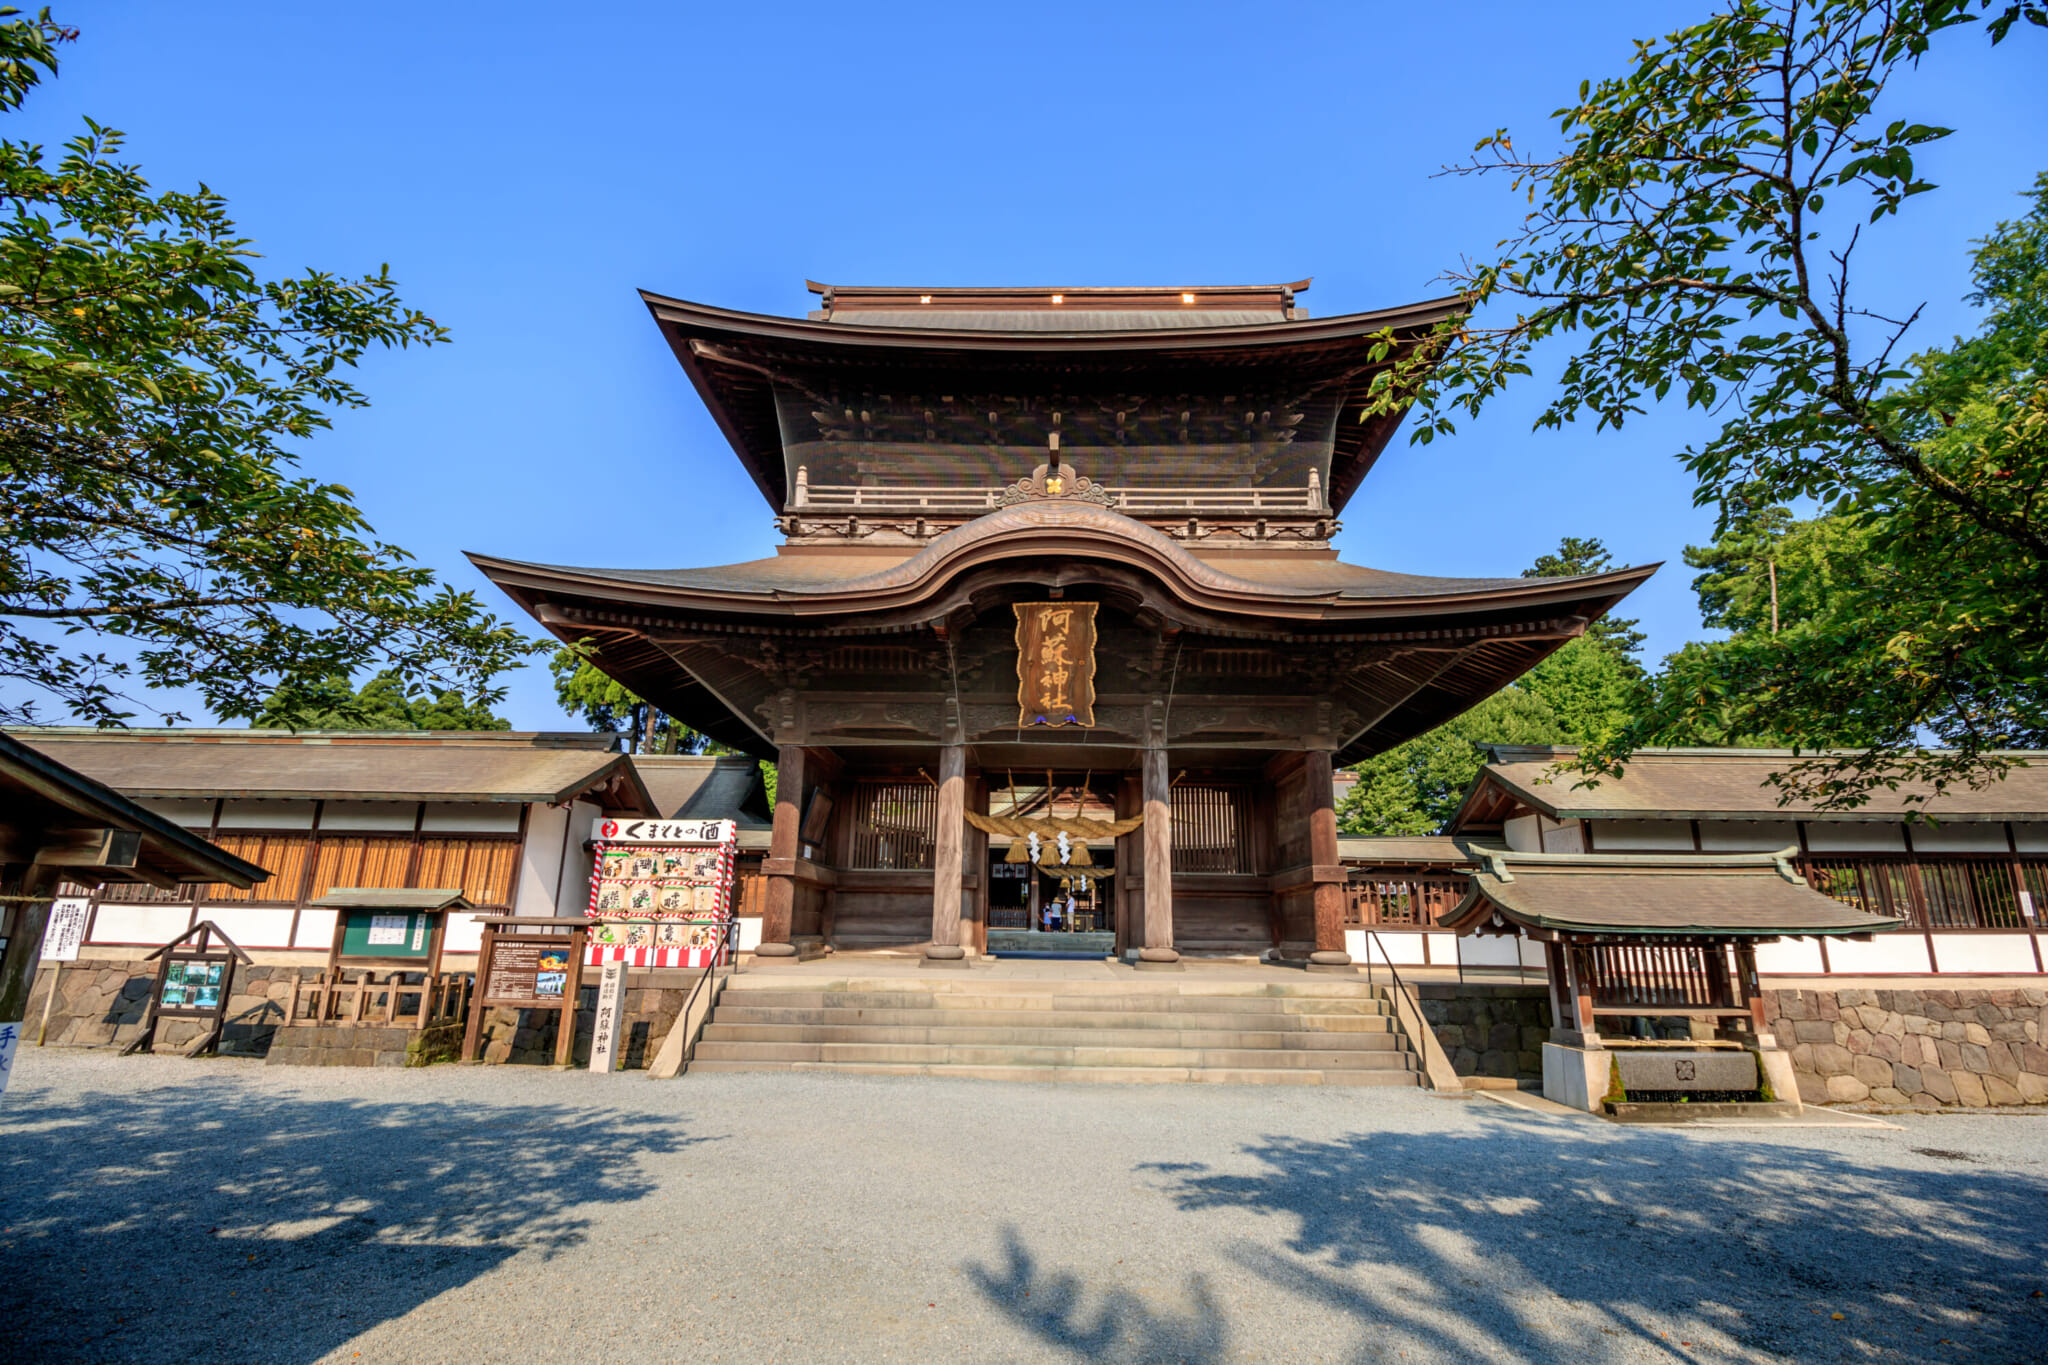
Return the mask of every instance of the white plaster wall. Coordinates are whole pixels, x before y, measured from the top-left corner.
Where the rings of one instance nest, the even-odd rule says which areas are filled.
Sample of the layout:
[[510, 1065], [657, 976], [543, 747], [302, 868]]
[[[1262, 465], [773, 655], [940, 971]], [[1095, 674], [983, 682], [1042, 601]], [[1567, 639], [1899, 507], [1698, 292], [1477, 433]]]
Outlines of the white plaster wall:
[[203, 799], [193, 800], [146, 799], [136, 802], [156, 815], [189, 829], [206, 830], [211, 826], [215, 801]]
[[220, 821], [221, 829], [312, 829], [315, 803], [306, 801], [229, 800], [223, 803]]
[[99, 907], [94, 921], [90, 943], [164, 945], [191, 926], [193, 909], [189, 906], [110, 904]]
[[1844, 821], [1839, 822], [1807, 820], [1806, 829], [1809, 850], [1816, 852], [1905, 852], [1905, 846], [1902, 827], [1895, 823]]
[[1833, 974], [1854, 975], [1866, 973], [1929, 973], [1931, 969], [1924, 936], [1913, 932], [1878, 933], [1868, 944], [1833, 938], [1826, 947]]
[[594, 803], [578, 801], [570, 807], [561, 865], [562, 869], [556, 913], [560, 918], [585, 915], [589, 909], [592, 857], [582, 846], [590, 837], [595, 821], [603, 810]]
[[1518, 852], [1540, 852], [1539, 816], [1529, 815], [1511, 818], [1503, 823], [1503, 837], [1509, 849]]
[[1382, 963], [1390, 959], [1396, 966], [1425, 966], [1424, 933], [1378, 931], [1380, 950], [1373, 947], [1369, 930], [1347, 928], [1345, 950], [1357, 965], [1364, 966], [1367, 962]]
[[1782, 939], [1777, 942], [1757, 945], [1755, 952], [1758, 972], [1762, 976], [1787, 975], [1824, 975], [1824, 967], [1819, 943], [1815, 939], [1802, 938], [1798, 939]]
[[1560, 822], [1539, 816], [1539, 834], [1542, 844], [1542, 851], [1550, 853], [1584, 853], [1584, 840], [1580, 822], [1576, 820]]
[[1935, 959], [1942, 973], [2038, 974], [2030, 936], [2025, 934], [1937, 934], [1935, 938]]
[[293, 946], [298, 949], [331, 950], [338, 912], [331, 909], [309, 908], [301, 910]]
[[1595, 849], [1600, 852], [1651, 851], [1693, 851], [1690, 822], [1679, 820], [1599, 820], [1591, 822]]
[[431, 803], [426, 806], [421, 828], [429, 832], [511, 833], [518, 831], [521, 805], [514, 803], [475, 802], [471, 803]]
[[1799, 844], [1797, 829], [1793, 820], [1777, 821], [1701, 821], [1701, 850], [1711, 852], [1772, 851]]
[[322, 830], [409, 831], [413, 829], [418, 813], [418, 804], [411, 802], [329, 801], [321, 809], [320, 826]]
[[1912, 839], [1916, 852], [2008, 852], [2003, 823], [1953, 822], [1938, 826], [1916, 825], [1912, 831]]
[[449, 915], [443, 943], [443, 955], [453, 953], [474, 954], [480, 951], [482, 935], [481, 916], [466, 912], [456, 912]]
[[513, 914], [526, 916], [549, 917], [555, 914], [559, 881], [562, 872], [563, 842], [569, 827], [569, 810], [546, 804], [535, 804], [529, 808], [518, 878], [513, 899]]
[[[1468, 967], [1521, 967], [1542, 971], [1546, 967], [1542, 946], [1534, 941], [1497, 935], [1475, 935], [1462, 935], [1457, 938], [1457, 961]], [[1448, 953], [1433, 954], [1440, 962], [1449, 957]]]
[[742, 951], [754, 951], [760, 945], [762, 938], [762, 918], [758, 916], [747, 916], [738, 918], [738, 948]]
[[289, 909], [249, 907], [229, 905], [214, 905], [206, 908], [201, 917], [212, 921], [238, 946], [246, 949], [259, 948], [287, 948], [291, 946], [293, 921], [293, 912]]
[[2015, 822], [2012, 827], [2016, 845], [2021, 852], [2048, 852], [2048, 822]]

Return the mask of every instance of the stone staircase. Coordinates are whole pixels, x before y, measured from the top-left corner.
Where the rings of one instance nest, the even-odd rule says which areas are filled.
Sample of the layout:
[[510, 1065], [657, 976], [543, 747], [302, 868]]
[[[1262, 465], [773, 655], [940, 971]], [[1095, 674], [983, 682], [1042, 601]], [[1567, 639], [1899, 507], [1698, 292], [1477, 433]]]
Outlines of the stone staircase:
[[1347, 981], [1207, 982], [1153, 978], [1128, 981], [978, 981], [960, 978], [805, 979], [748, 971], [732, 979], [705, 1026], [690, 1069], [705, 1072], [776, 1070], [925, 1075], [1030, 1081], [1365, 1085], [1419, 1086], [1421, 1069], [1381, 987]]

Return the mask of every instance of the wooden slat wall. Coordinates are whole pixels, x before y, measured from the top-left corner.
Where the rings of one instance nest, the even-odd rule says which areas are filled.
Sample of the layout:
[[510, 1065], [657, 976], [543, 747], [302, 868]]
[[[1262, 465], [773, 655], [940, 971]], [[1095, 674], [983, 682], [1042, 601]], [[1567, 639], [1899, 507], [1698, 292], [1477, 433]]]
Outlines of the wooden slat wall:
[[897, 870], [933, 868], [936, 831], [937, 789], [925, 781], [886, 781], [864, 780], [857, 782], [849, 867], [856, 869]]
[[283, 834], [222, 834], [215, 842], [227, 851], [270, 871], [271, 877], [246, 891], [223, 884], [206, 887], [204, 894], [209, 903], [235, 902], [296, 904], [302, 895], [314, 837], [307, 835]]
[[510, 906], [518, 864], [519, 844], [508, 840], [486, 841], [456, 837], [429, 838], [422, 841], [419, 865], [411, 884], [421, 887], [459, 887], [473, 905]]
[[1175, 874], [1250, 874], [1255, 870], [1250, 813], [1250, 791], [1245, 787], [1181, 784], [1172, 788], [1171, 803], [1172, 860]]

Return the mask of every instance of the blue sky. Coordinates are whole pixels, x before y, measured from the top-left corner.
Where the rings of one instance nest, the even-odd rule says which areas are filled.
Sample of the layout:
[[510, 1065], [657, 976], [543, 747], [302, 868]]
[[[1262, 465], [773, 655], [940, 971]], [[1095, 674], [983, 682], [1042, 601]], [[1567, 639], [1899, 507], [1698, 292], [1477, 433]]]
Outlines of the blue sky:
[[[638, 287], [739, 309], [799, 315], [812, 304], [802, 280], [929, 285], [1316, 282], [1303, 301], [1319, 317], [1435, 296], [1440, 272], [1505, 236], [1522, 209], [1504, 181], [1433, 177], [1500, 125], [1539, 145], [1580, 79], [1621, 72], [1632, 42], [1703, 14], [1705, 3], [736, 5], [330, 5], [70, 2], [55, 12], [84, 31], [57, 81], [0, 124], [0, 135], [58, 142], [86, 115], [130, 133], [129, 153], [159, 185], [211, 184], [275, 268], [360, 272], [389, 261], [407, 299], [452, 329], [453, 345], [374, 358], [360, 377], [374, 403], [310, 445], [307, 469], [354, 488], [380, 534], [528, 625], [460, 556], [464, 549], [567, 564], [664, 567], [729, 562], [773, 553], [771, 515], [695, 398], [634, 292]], [[1643, 619], [1654, 658], [1701, 633], [1680, 550], [1710, 530], [1673, 455], [1703, 427], [1674, 407], [1617, 432], [1530, 432], [1545, 375], [1446, 442], [1414, 448], [1400, 435], [1346, 512], [1343, 557], [1396, 571], [1449, 575], [1515, 574], [1564, 534], [1600, 536], [1624, 563], [1670, 562], [1625, 610]], [[1921, 345], [1969, 328], [1965, 252], [2047, 162], [2048, 39], [2022, 30], [1993, 53], [1976, 33], [1945, 45], [1896, 95], [1895, 115], [1958, 128], [1921, 163], [1942, 189], [1864, 241], [1861, 268], [1888, 306], [1925, 305]], [[514, 674], [504, 711], [519, 728], [565, 728], [543, 667]]]

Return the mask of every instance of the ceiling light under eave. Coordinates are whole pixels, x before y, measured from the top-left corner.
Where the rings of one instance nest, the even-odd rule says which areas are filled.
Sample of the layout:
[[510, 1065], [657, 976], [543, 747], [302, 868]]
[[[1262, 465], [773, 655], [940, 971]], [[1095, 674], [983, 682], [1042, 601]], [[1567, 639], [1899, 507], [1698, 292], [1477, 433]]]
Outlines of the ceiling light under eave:
[[1057, 293], [1051, 294], [1051, 303], [1055, 305], [1059, 305], [1063, 304], [1064, 298], [1063, 294]]
[[1181, 296], [1181, 300], [1184, 305], [1191, 305], [1195, 303], [1196, 297], [1194, 293], [1190, 292], [1184, 292]]

